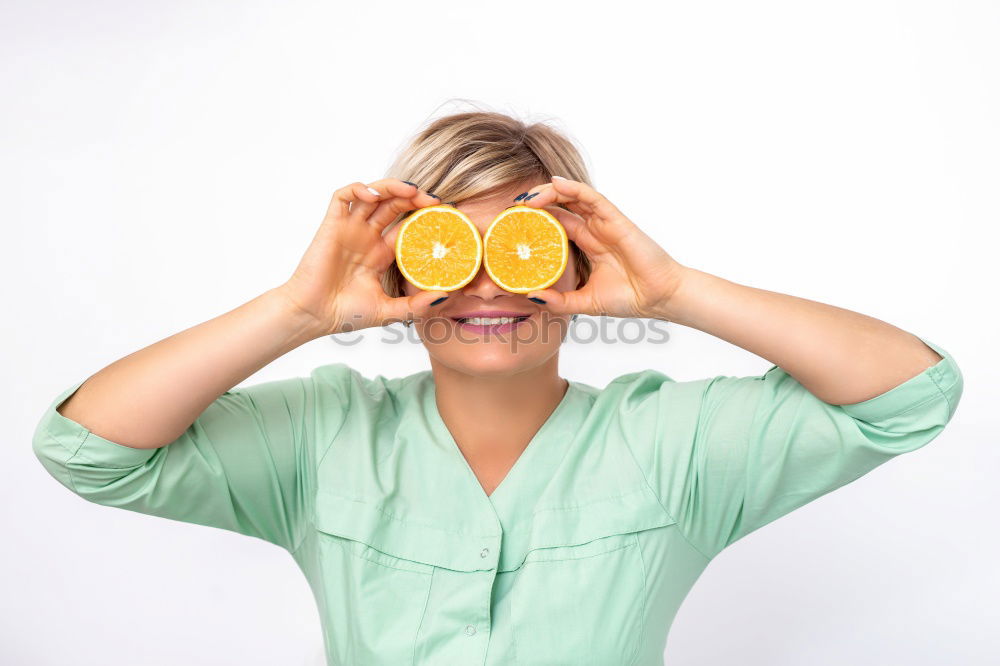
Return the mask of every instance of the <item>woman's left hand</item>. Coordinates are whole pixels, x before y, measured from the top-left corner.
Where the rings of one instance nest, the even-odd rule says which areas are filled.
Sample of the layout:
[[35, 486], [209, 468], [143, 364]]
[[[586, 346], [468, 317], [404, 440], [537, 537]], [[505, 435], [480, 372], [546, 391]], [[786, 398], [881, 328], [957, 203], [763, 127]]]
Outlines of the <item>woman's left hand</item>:
[[[561, 292], [551, 288], [527, 293], [527, 297], [542, 298], [552, 314], [584, 314], [619, 317], [661, 318], [667, 303], [679, 285], [685, 268], [602, 195], [588, 185], [577, 181], [553, 178], [552, 182], [534, 187], [529, 192], [538, 194], [528, 201], [522, 199], [518, 204], [544, 209], [554, 215], [564, 227], [568, 237], [591, 259], [592, 271], [586, 283], [579, 289]], [[554, 204], [564, 204], [571, 212]]]

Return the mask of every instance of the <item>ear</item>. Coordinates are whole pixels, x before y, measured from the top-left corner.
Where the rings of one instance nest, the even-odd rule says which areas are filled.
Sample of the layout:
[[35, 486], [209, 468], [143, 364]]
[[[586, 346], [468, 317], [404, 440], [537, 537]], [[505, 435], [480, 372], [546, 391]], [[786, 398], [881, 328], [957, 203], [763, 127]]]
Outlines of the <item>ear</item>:
[[569, 244], [572, 249], [571, 253], [573, 256], [573, 262], [574, 268], [577, 272], [577, 283], [575, 289], [580, 289], [586, 282], [579, 269], [579, 254], [581, 251], [579, 247], [570, 239]]

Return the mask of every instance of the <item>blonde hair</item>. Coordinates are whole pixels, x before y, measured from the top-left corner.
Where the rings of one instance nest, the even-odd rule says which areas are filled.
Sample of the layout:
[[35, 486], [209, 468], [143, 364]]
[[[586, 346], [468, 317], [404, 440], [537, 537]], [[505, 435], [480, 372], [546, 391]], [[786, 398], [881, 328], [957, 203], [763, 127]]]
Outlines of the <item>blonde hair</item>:
[[[587, 168], [579, 151], [564, 134], [543, 122], [526, 123], [508, 115], [493, 111], [468, 111], [437, 118], [419, 132], [401, 152], [387, 171], [386, 176], [408, 181], [440, 197], [442, 201], [455, 204], [489, 195], [528, 181], [550, 181], [554, 174], [591, 185]], [[388, 296], [397, 297], [404, 294], [404, 279], [394, 261], [382, 276], [382, 285]], [[578, 287], [586, 282], [591, 272], [590, 259], [570, 240], [570, 247], [578, 277]], [[413, 211], [406, 211], [386, 227], [387, 231]]]

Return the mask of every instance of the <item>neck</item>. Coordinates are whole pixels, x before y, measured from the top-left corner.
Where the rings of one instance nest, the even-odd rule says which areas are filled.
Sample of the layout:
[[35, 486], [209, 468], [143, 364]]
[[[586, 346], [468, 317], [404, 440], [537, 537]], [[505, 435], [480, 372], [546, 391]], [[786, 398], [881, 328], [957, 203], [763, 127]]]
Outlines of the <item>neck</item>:
[[563, 398], [568, 388], [568, 382], [558, 375], [558, 354], [543, 364], [517, 373], [505, 375], [471, 375], [437, 363], [432, 358], [432, 373], [434, 378], [437, 407], [442, 419], [465, 455], [479, 458], [496, 456], [503, 457], [521, 452]]

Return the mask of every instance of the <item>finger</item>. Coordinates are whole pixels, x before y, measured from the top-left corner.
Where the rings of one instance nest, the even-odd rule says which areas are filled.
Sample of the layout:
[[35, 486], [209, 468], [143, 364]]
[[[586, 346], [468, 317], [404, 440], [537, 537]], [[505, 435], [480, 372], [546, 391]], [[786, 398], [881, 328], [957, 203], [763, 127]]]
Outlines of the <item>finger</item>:
[[359, 181], [355, 181], [336, 192], [328, 210], [328, 215], [343, 220], [352, 220], [357, 219], [358, 213], [365, 206], [374, 207], [381, 198], [381, 192], [372, 188]]
[[564, 206], [572, 212], [585, 218], [588, 218], [594, 215], [593, 209], [583, 202], [575, 201], [571, 201], [556, 205]]
[[395, 261], [395, 250], [394, 246], [387, 243], [383, 237], [381, 242], [377, 242], [374, 248], [366, 254], [362, 262], [366, 266], [370, 268], [379, 276], [385, 273]]
[[[385, 178], [363, 185], [364, 189], [354, 188], [355, 198], [351, 205], [350, 211], [352, 220], [358, 222], [366, 220], [386, 202], [392, 202], [397, 213], [407, 209], [400, 202], [405, 201], [414, 203], [409, 208], [432, 205], [439, 202], [439, 198], [422, 191], [414, 184], [394, 178]], [[371, 198], [364, 193], [372, 194]]]
[[396, 225], [381, 235], [381, 241], [372, 252], [368, 253], [363, 263], [371, 268], [379, 275], [387, 271], [396, 260], [396, 250], [395, 243], [402, 223]]
[[411, 197], [399, 197], [383, 200], [368, 218], [368, 223], [381, 233], [395, 220], [399, 218], [400, 214], [426, 207], [439, 205], [440, 201], [427, 193], [419, 191]]
[[556, 207], [548, 211], [555, 216], [566, 231], [568, 239], [572, 241], [591, 258], [608, 251], [608, 247], [597, 239], [588, 227], [585, 221], [575, 214], [569, 214]]
[[[384, 233], [387, 227], [395, 220], [400, 219], [400, 224], [406, 217], [400, 218], [401, 213], [407, 213], [427, 207], [429, 205], [418, 204], [414, 203], [414, 199], [393, 198], [382, 202], [374, 212], [368, 217], [368, 223], [380, 233]], [[401, 225], [397, 224], [394, 229]], [[437, 205], [433, 203], [431, 205]]]
[[[416, 320], [433, 316], [440, 311], [442, 304], [446, 303], [451, 293], [439, 290], [421, 290], [417, 293], [412, 295], [393, 298], [387, 296], [379, 305], [378, 319], [384, 326], [396, 322]], [[438, 300], [445, 297], [444, 301]], [[436, 305], [430, 305], [438, 301]]]
[[[347, 219], [350, 213], [352, 204], [358, 197], [359, 188], [364, 189], [365, 187], [363, 183], [356, 181], [335, 191], [327, 210], [327, 217], [342, 219]], [[374, 196], [369, 193], [369, 200]]]
[[542, 306], [553, 315], [560, 315], [580, 313], [585, 314], [597, 314], [594, 310], [588, 284], [579, 289], [561, 292], [551, 288], [529, 292], [524, 295], [528, 298], [539, 298], [546, 302]]
[[398, 235], [405, 222], [409, 216], [407, 215], [402, 218], [399, 222], [387, 230], [383, 231], [382, 238], [384, 243], [392, 254], [395, 255], [396, 242]]
[[409, 215], [402, 217], [398, 223], [387, 229], [383, 228], [382, 237], [385, 243], [394, 250], [395, 246], [395, 240], [403, 223]]
[[[441, 204], [440, 198], [424, 191], [409, 183], [393, 179], [381, 183], [394, 197], [390, 198], [384, 198], [377, 208], [369, 215], [368, 222], [381, 232], [402, 213], [411, 210]], [[381, 184], [375, 184], [376, 188]]]
[[531, 199], [524, 198], [521, 203], [528, 206], [541, 207], [558, 203], [568, 203], [577, 202], [588, 207], [592, 213], [604, 221], [611, 221], [626, 216], [605, 197], [590, 186], [582, 182], [563, 179], [553, 178], [552, 182], [537, 186], [530, 191], [539, 193]]
[[384, 188], [377, 188], [371, 185], [362, 183], [357, 183], [353, 189], [355, 196], [351, 203], [349, 218], [351, 222], [356, 223], [365, 221], [371, 213], [385, 197], [391, 197]]
[[561, 202], [555, 201], [551, 206], [567, 210], [581, 217], [586, 218], [594, 214], [593, 209], [585, 203], [581, 201], [569, 201]]
[[536, 207], [564, 207], [574, 213], [586, 219], [594, 215], [593, 209], [583, 202], [576, 200], [566, 200], [560, 201], [559, 193], [554, 188], [553, 183], [544, 183], [528, 190], [527, 196], [516, 202], [521, 204]]

